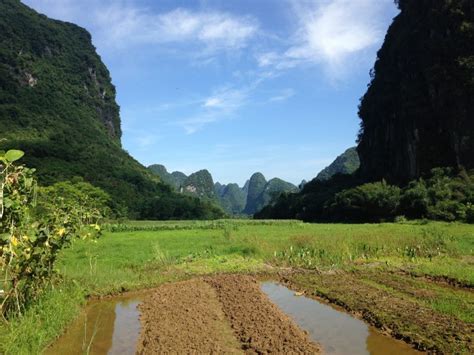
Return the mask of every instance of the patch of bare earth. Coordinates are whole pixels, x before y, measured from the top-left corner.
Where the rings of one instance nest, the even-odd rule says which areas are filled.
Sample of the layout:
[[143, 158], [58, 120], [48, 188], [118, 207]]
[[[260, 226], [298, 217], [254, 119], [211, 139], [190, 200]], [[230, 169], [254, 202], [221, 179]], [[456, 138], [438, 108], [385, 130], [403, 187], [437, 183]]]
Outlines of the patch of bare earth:
[[142, 329], [137, 350], [137, 354], [188, 353], [200, 354], [205, 353], [241, 353], [240, 346], [235, 338], [218, 301], [214, 289], [201, 279], [191, 280], [164, 285], [160, 287], [140, 305]]
[[161, 286], [140, 305], [142, 330], [137, 350], [138, 354], [175, 353], [251, 353], [320, 353], [320, 348], [309, 340], [308, 336], [287, 316], [268, 300], [266, 295], [261, 292], [259, 282], [254, 277], [239, 275], [221, 275], [223, 276], [201, 278]]
[[230, 323], [244, 350], [248, 353], [302, 353], [313, 354], [321, 352], [319, 346], [309, 340], [307, 333], [303, 331], [262, 293], [258, 281], [253, 277], [242, 275], [223, 275], [204, 279], [216, 290], [219, 300]]

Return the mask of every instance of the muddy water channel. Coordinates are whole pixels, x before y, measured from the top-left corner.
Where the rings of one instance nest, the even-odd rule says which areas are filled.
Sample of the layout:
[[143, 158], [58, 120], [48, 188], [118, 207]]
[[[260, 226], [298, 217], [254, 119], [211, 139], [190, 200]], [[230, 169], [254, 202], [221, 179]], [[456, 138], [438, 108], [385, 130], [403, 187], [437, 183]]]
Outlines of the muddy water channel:
[[100, 300], [94, 300], [88, 303], [84, 311], [73, 323], [68, 329], [66, 333], [55, 343], [45, 351], [45, 355], [70, 354], [86, 354], [86, 353], [99, 355], [106, 354], [135, 354], [136, 347], [140, 332], [140, 327], [139, 312], [137, 307], [146, 295], [141, 293], [137, 293]]
[[[300, 328], [307, 331], [311, 339], [321, 345], [325, 354], [420, 354], [404, 343], [383, 335], [363, 322], [336, 308], [303, 296], [296, 296], [294, 292], [275, 282], [262, 282], [261, 289], [271, 301], [296, 322]], [[44, 352], [48, 355], [63, 354], [135, 354], [140, 334], [140, 313], [137, 307], [152, 291], [141, 293], [129, 294], [106, 299], [90, 301], [85, 308], [80, 317], [74, 321], [63, 336]], [[176, 312], [185, 311], [177, 307]]]
[[399, 354], [421, 354], [405, 343], [381, 334], [374, 328], [344, 312], [333, 307], [303, 296], [297, 296], [295, 292], [275, 282], [263, 282], [262, 287], [263, 292], [267, 294], [271, 301], [294, 320], [300, 327], [308, 332], [312, 340], [320, 344], [325, 354], [378, 354], [382, 355]]

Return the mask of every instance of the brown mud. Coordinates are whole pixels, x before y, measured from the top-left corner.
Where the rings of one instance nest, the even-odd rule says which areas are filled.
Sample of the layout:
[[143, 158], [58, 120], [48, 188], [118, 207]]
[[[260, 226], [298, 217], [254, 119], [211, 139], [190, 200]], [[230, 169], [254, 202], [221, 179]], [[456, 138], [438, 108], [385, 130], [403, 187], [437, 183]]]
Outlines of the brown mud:
[[336, 304], [380, 329], [387, 334], [410, 343], [418, 350], [443, 353], [474, 353], [474, 324], [463, 321], [453, 316], [437, 312], [418, 300], [431, 297], [436, 290], [425, 287], [421, 284], [414, 288], [413, 280], [394, 279], [393, 275], [367, 272], [352, 272], [322, 275], [308, 272], [299, 274], [290, 274], [282, 278], [282, 282], [292, 289], [304, 292], [307, 296], [326, 299], [328, 302]]
[[223, 312], [214, 289], [200, 278], [186, 281], [167, 284], [160, 287], [140, 305], [142, 330], [137, 350], [137, 354], [178, 353], [241, 353], [239, 344], [235, 338]]
[[309, 340], [308, 334], [300, 329], [295, 323], [276, 306], [268, 298], [261, 290], [259, 282], [251, 276], [239, 275], [223, 275], [204, 279], [215, 288], [226, 315], [244, 350], [248, 353], [317, 353], [321, 352], [320, 347]]
[[173, 353], [285, 353], [320, 353], [319, 346], [311, 342], [307, 334], [303, 331], [287, 316], [275, 306], [261, 290], [258, 281], [251, 276], [237, 275], [220, 275], [222, 276], [200, 278], [161, 286], [140, 305], [142, 330], [137, 350], [138, 354]]

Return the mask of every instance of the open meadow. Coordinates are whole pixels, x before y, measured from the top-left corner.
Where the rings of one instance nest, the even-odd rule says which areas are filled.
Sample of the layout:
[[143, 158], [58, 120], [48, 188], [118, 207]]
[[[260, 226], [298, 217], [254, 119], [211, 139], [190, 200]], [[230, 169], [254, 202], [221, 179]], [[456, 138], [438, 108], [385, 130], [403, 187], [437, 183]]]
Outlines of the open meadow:
[[167, 283], [218, 274], [248, 274], [261, 279], [273, 279], [307, 295], [336, 304], [395, 338], [403, 339], [417, 349], [447, 352], [473, 352], [472, 335], [474, 319], [474, 226], [456, 223], [418, 222], [374, 224], [311, 224], [294, 221], [216, 220], [212, 221], [154, 222], [131, 222], [104, 225], [102, 236], [95, 240], [78, 240], [69, 248], [62, 251], [58, 263], [58, 285], [45, 292], [37, 304], [29, 308], [23, 317], [1, 325], [0, 353], [38, 353], [53, 342], [79, 314], [86, 300], [131, 291], [154, 288]]

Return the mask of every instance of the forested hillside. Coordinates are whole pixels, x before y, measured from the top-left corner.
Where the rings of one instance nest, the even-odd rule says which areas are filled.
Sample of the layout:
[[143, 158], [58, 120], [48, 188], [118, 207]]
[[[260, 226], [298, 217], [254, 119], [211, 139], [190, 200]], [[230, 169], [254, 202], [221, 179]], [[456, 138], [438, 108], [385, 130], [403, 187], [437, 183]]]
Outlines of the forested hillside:
[[[176, 194], [123, 150], [120, 141], [121, 133], [119, 108], [115, 100], [115, 90], [108, 71], [93, 47], [90, 34], [85, 30], [73, 24], [49, 19], [15, 0], [1, 0], [0, 5], [0, 134], [2, 149], [15, 148], [25, 151], [24, 163], [36, 169], [41, 184], [49, 184], [78, 176], [108, 192], [112, 198], [112, 208], [116, 213], [133, 217], [162, 218], [181, 218], [185, 209], [193, 210], [192, 218], [212, 218], [214, 214], [213, 208], [197, 200]], [[167, 201], [170, 205], [166, 212], [154, 213], [152, 208], [159, 199]], [[173, 208], [174, 203], [180, 208]]]

